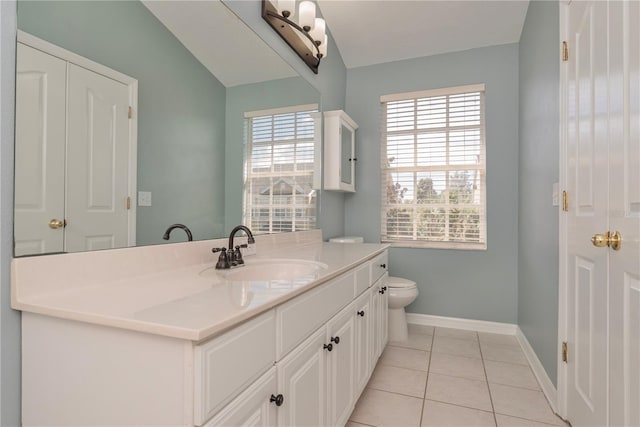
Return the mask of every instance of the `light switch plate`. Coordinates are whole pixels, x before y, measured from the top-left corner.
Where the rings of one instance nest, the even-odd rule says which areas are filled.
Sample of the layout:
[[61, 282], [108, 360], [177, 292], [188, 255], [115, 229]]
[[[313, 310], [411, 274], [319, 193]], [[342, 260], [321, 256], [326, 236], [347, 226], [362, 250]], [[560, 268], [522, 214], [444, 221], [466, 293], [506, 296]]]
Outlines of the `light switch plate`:
[[138, 206], [152, 206], [152, 193], [147, 191], [139, 191], [138, 194]]

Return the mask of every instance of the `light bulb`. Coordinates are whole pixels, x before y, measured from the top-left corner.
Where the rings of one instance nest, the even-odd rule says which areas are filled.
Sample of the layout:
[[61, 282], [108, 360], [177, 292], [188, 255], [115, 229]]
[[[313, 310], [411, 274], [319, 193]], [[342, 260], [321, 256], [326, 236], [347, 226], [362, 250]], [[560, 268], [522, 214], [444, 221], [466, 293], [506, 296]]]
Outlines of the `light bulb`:
[[328, 37], [325, 33], [324, 39], [322, 43], [319, 47], [320, 54], [321, 54], [323, 59], [327, 57], [327, 49], [328, 41]]
[[325, 31], [325, 23], [324, 19], [320, 18], [315, 18], [315, 24], [314, 28], [310, 31], [310, 34], [314, 41], [318, 41], [322, 42], [324, 41]]
[[313, 29], [315, 24], [316, 6], [312, 1], [306, 0], [300, 3], [299, 8], [299, 24], [304, 30], [308, 32]]

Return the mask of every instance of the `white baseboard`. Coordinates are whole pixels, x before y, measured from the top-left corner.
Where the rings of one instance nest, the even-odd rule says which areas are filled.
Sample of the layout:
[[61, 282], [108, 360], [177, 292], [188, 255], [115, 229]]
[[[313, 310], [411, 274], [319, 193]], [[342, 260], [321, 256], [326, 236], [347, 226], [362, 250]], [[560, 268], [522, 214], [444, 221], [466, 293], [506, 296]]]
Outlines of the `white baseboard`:
[[407, 313], [407, 319], [408, 323], [431, 326], [443, 327], [470, 330], [481, 332], [501, 334], [511, 335], [515, 335], [519, 327], [515, 324], [505, 323], [486, 321], [458, 318], [430, 315], [411, 313]]
[[544, 394], [554, 413], [558, 413], [557, 406], [557, 391], [543, 366], [526, 337], [520, 328], [518, 326], [517, 329], [516, 336], [523, 350], [531, 368], [541, 387]]

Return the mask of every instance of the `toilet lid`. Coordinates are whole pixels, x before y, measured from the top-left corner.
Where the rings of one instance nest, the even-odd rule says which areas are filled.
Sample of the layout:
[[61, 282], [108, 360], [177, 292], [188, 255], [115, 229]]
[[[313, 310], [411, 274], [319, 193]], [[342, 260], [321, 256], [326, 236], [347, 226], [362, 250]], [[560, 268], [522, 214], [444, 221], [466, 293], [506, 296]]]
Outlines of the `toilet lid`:
[[414, 281], [402, 278], [389, 276], [388, 279], [387, 286], [390, 288], [412, 288], [416, 286], [416, 284]]

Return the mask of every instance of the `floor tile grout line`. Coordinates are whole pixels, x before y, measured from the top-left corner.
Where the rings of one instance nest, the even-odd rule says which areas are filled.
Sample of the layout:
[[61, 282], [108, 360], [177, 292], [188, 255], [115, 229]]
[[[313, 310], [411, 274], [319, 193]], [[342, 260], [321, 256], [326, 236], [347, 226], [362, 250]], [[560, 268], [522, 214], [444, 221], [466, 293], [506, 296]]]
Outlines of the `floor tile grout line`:
[[[532, 419], [528, 418], [524, 418], [521, 416], [512, 415], [499, 412], [497, 412], [496, 415], [500, 415], [521, 420], [522, 420], [543, 424], [546, 426], [549, 426], [562, 427], [562, 425], [548, 423], [548, 422]], [[561, 423], [565, 421], [558, 417]]]
[[[498, 426], [496, 414], [490, 387], [489, 388], [489, 383], [485, 365], [482, 352], [482, 348], [479, 344], [480, 350], [480, 354], [482, 362], [482, 365], [485, 376], [486, 383], [492, 410], [494, 422], [495, 425]], [[478, 338], [479, 340], [479, 335], [476, 331], [477, 336], [478, 334]]]
[[421, 427], [423, 423], [424, 412], [425, 408], [426, 400], [426, 396], [429, 379], [429, 375], [431, 368], [431, 360], [433, 353], [433, 348], [435, 337], [436, 329], [434, 326], [433, 334], [431, 337], [431, 344], [428, 361], [427, 370], [427, 377], [425, 383], [423, 395], [419, 426]]
[[426, 401], [435, 402], [460, 408], [468, 409], [493, 414], [493, 412], [489, 410], [483, 409], [477, 407], [467, 406], [455, 403], [453, 403], [441, 400], [433, 399], [424, 399], [426, 405]]
[[386, 389], [377, 388], [373, 386], [367, 386], [368, 389], [392, 394], [400, 396], [412, 398], [420, 400], [424, 400], [417, 396], [403, 393], [395, 391], [386, 390]]

